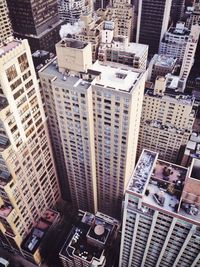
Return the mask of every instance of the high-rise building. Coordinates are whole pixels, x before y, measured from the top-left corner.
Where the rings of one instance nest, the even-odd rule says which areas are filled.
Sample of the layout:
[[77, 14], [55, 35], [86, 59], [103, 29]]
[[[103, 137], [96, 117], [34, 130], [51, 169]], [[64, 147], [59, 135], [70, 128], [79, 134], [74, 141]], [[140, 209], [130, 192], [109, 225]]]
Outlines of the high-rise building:
[[129, 41], [132, 41], [133, 35], [133, 29], [135, 26], [133, 23], [135, 22], [134, 17], [134, 7], [131, 3], [130, 0], [121, 0], [123, 1], [117, 0], [113, 0], [112, 5], [107, 7], [108, 11], [112, 14], [112, 20], [116, 19], [117, 35], [126, 36], [127, 36]]
[[55, 43], [60, 40], [59, 33], [61, 22], [59, 19], [58, 12], [57, 0], [31, 1], [33, 0], [15, 0], [17, 1], [8, 0], [7, 3], [8, 3], [9, 13], [15, 37], [18, 37], [24, 39], [28, 39], [32, 52], [38, 50], [42, 50], [55, 51]]
[[162, 54], [177, 58], [177, 59], [180, 64], [183, 60], [184, 54], [188, 39], [190, 35], [190, 31], [189, 29], [185, 27], [185, 23], [183, 22], [178, 22], [175, 27], [170, 27], [168, 31], [165, 33], [163, 38], [160, 44], [159, 53]]
[[93, 2], [89, 0], [90, 1], [80, 0], [77, 1], [73, 0], [58, 0], [58, 10], [61, 21], [62, 20], [71, 24], [73, 24], [79, 20], [81, 16], [81, 15], [85, 14], [92, 13], [93, 9]]
[[30, 230], [35, 221], [41, 216], [46, 209], [54, 206], [60, 197], [60, 192], [58, 184], [54, 161], [47, 129], [46, 119], [32, 60], [29, 46], [27, 40], [20, 41], [14, 40], [0, 47], [0, 129], [0, 225], [0, 229], [8, 243], [15, 248], [19, 248], [24, 237]]
[[173, 77], [171, 78], [165, 77], [157, 77], [154, 88], [152, 88], [147, 83], [144, 96], [138, 144], [137, 153], [138, 158], [144, 148], [150, 149], [159, 152], [159, 157], [164, 160], [175, 162], [177, 161], [181, 147], [187, 144], [189, 137], [192, 132], [192, 128], [195, 117], [195, 109], [194, 98], [174, 91], [177, 89], [180, 82], [178, 77]]
[[167, 55], [171, 57], [176, 57], [178, 61], [181, 65], [180, 77], [186, 79], [187, 79], [194, 61], [194, 58], [196, 50], [199, 37], [200, 30], [200, 26], [197, 24], [192, 26], [191, 30], [185, 27], [185, 23], [184, 22], [180, 22], [176, 24], [176, 27], [172, 27], [166, 32], [162, 41], [160, 44], [159, 53]]
[[11, 24], [8, 13], [8, 9], [6, 0], [0, 0], [0, 46], [4, 44], [2, 43], [5, 43], [7, 39], [8, 38], [12, 36], [12, 29]]
[[[52, 109], [58, 123], [59, 133], [52, 138], [53, 144], [60, 137], [65, 161], [72, 200], [74, 205], [84, 210], [93, 211], [97, 209], [107, 214], [115, 215], [119, 212], [125, 188], [134, 167], [142, 103], [143, 93], [145, 78], [145, 72], [140, 70], [134, 70], [130, 67], [113, 63], [109, 63], [105, 64], [96, 62], [92, 66], [91, 51], [91, 44], [84, 43], [73, 39], [66, 39], [56, 45], [57, 53], [57, 61], [51, 62], [39, 72], [47, 114], [49, 115], [49, 126], [53, 118], [51, 112]], [[54, 102], [54, 106], [50, 105]]]
[[171, 8], [170, 17], [173, 23], [174, 24], [175, 24], [182, 19], [184, 12], [185, 4], [185, 0], [172, 0], [172, 4]]
[[77, 223], [73, 227], [71, 231], [67, 237], [67, 239], [60, 252], [59, 257], [63, 264], [63, 266], [68, 266], [75, 267], [79, 266], [86, 267], [90, 267], [97, 266], [101, 267], [110, 266], [115, 263], [116, 257], [114, 247], [115, 249], [115, 244], [120, 225], [119, 221], [102, 213], [98, 212], [94, 215], [87, 212], [79, 211], [78, 217], [79, 219]]
[[186, 27], [189, 29], [191, 29], [192, 25], [199, 24], [200, 26], [200, 3], [196, 3], [194, 6], [192, 11], [188, 12], [189, 14], [187, 15], [189, 15], [186, 21]]
[[94, 3], [94, 10], [97, 10], [101, 8], [101, 9], [105, 9], [108, 5], [110, 1], [111, 0], [95, 0]]
[[185, 51], [181, 68], [180, 73], [180, 77], [186, 80], [187, 80], [188, 77], [190, 73], [192, 66], [194, 62], [195, 54], [199, 38], [200, 30], [200, 25], [196, 24], [194, 25], [192, 25], [190, 34], [186, 44]]
[[152, 55], [158, 53], [159, 46], [166, 30], [167, 32], [170, 15], [171, 4], [172, 0], [159, 0], [161, 1], [153, 0], [139, 0], [139, 7], [138, 14], [137, 29], [136, 42], [149, 45], [149, 54]]
[[144, 267], [173, 267], [196, 267], [200, 266], [200, 199], [199, 195], [200, 179], [200, 160], [195, 159], [192, 164], [190, 170], [186, 168], [157, 159], [159, 154], [148, 150], [144, 150], [137, 164], [125, 194], [121, 246], [119, 266], [124, 267], [132, 266], [137, 267], [143, 266]]

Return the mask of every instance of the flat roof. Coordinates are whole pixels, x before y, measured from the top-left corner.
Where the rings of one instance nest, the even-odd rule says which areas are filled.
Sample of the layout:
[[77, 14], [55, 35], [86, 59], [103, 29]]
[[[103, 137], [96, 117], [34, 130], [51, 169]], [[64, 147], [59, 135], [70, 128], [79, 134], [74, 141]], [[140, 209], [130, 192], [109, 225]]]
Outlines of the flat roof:
[[80, 41], [81, 40], [77, 40], [70, 38], [65, 38], [63, 39], [58, 43], [55, 45], [60, 46], [69, 47], [78, 49], [82, 49], [86, 47], [88, 44], [88, 43]]
[[110, 44], [104, 44], [103, 43], [102, 48], [106, 50], [109, 49], [123, 51], [128, 53], [135, 54], [136, 57], [138, 57], [142, 56], [147, 49], [148, 49], [148, 45], [136, 43], [129, 43], [127, 44], [123, 42], [117, 41], [115, 41]]
[[64, 88], [69, 86], [73, 87], [74, 86], [78, 88], [87, 89], [91, 86], [91, 83], [80, 78], [76, 76], [72, 75], [68, 74], [70, 75], [65, 74], [65, 75], [59, 72], [56, 59], [55, 59], [41, 69], [39, 72], [40, 73], [54, 77], [56, 77], [56, 79], [51, 83], [53, 84]]
[[24, 251], [26, 251], [31, 254], [34, 254], [37, 249], [40, 245], [42, 241], [43, 238], [48, 230], [52, 225], [58, 218], [59, 217], [59, 213], [53, 210], [49, 209], [47, 209], [36, 225], [26, 237], [23, 241], [21, 247]]
[[96, 71], [101, 72], [101, 73], [100, 77], [96, 83], [96, 85], [97, 85], [109, 88], [115, 90], [123, 91], [127, 92], [131, 92], [140, 78], [141, 74], [143, 74], [143, 72], [135, 70], [135, 69], [126, 67], [126, 66], [118, 64], [114, 64], [111, 62], [101, 63], [97, 61], [92, 65], [91, 69]]
[[19, 45], [21, 44], [21, 41], [15, 40], [12, 41], [0, 47], [0, 57], [4, 55], [8, 52], [14, 49]]
[[195, 98], [194, 97], [190, 95], [186, 95], [180, 94], [180, 91], [177, 95], [177, 93], [170, 92], [172, 93], [166, 93], [163, 95], [158, 95], [154, 94], [153, 90], [151, 89], [146, 88], [145, 91], [145, 95], [147, 96], [161, 99], [161, 100], [175, 103], [179, 104], [192, 106], [194, 103]]
[[154, 65], [156, 66], [167, 67], [173, 67], [175, 64], [177, 60], [178, 59], [165, 55], [156, 55], [158, 54], [154, 55], [153, 59], [152, 60], [154, 61]]
[[[108, 242], [108, 238], [111, 237], [117, 224], [119, 227], [119, 223], [116, 219], [109, 217], [103, 217], [99, 214], [94, 215], [88, 212], [84, 212], [80, 211], [79, 216], [79, 221], [72, 229], [67, 239], [60, 252], [60, 256], [64, 257], [69, 258], [73, 257], [82, 259], [82, 260], [90, 263], [94, 260], [100, 260], [102, 256]], [[109, 243], [110, 245], [110, 240]]]
[[[194, 159], [199, 162], [193, 165], [191, 175], [193, 174], [194, 167], [196, 168], [195, 173], [198, 175], [194, 177], [190, 177], [187, 168], [171, 163], [161, 160], [157, 160], [158, 153], [153, 152], [148, 150], [143, 150], [132, 177], [129, 185], [126, 191], [136, 195], [140, 194], [143, 201], [147, 206], [151, 206], [159, 210], [161, 209], [168, 212], [172, 213], [177, 214], [177, 216], [190, 221], [191, 222], [195, 222], [200, 224], [200, 196], [199, 192], [200, 184], [200, 159]], [[143, 176], [143, 184], [140, 190], [141, 178], [141, 172]], [[133, 183], [138, 179], [139, 183]], [[141, 190], [144, 188], [146, 190]]]

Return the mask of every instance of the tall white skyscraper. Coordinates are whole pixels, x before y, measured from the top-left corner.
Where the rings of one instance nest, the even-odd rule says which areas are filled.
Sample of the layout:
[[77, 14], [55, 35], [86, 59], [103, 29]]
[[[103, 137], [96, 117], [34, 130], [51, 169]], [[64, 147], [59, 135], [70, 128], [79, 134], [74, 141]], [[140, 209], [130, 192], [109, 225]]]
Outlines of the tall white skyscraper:
[[139, 267], [190, 267], [196, 267], [200, 266], [200, 200], [199, 194], [200, 180], [200, 159], [195, 159], [189, 169], [164, 161], [158, 160], [158, 153], [147, 150], [143, 151], [131, 178], [125, 194], [122, 234], [119, 267], [126, 267], [130, 266]]
[[54, 206], [60, 197], [60, 192], [49, 138], [47, 128], [46, 119], [40, 94], [37, 79], [32, 61], [30, 49], [27, 40], [20, 41], [14, 40], [0, 47], [0, 145], [0, 229], [1, 235], [15, 248], [18, 250], [24, 237], [29, 232], [33, 225], [43, 213], [46, 209]]
[[11, 24], [8, 13], [8, 9], [7, 5], [6, 0], [0, 0], [0, 46], [4, 43], [6, 42], [7, 38], [12, 36], [12, 29]]
[[[53, 118], [49, 111], [52, 109], [51, 103], [55, 103], [54, 108], [54, 113], [57, 119], [64, 157], [73, 204], [81, 209], [92, 211], [97, 209], [103, 212], [111, 215], [115, 215], [119, 212], [125, 188], [134, 168], [139, 127], [141, 111], [145, 77], [145, 71], [138, 70], [136, 71], [127, 66], [111, 63], [106, 65], [97, 62], [92, 65], [91, 50], [91, 45], [76, 40], [66, 39], [56, 45], [57, 51], [57, 61], [52, 62], [45, 67], [39, 74], [41, 81], [46, 108], [50, 122]], [[53, 143], [57, 141], [57, 135], [51, 139]]]

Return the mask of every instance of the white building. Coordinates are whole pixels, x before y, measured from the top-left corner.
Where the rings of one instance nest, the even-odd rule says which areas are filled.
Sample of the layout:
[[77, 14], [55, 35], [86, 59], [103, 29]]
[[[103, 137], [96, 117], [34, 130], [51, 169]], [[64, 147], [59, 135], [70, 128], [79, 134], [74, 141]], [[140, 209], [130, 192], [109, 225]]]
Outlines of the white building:
[[5, 45], [0, 47], [0, 129], [0, 226], [0, 230], [8, 241], [14, 248], [19, 249], [24, 236], [29, 232], [33, 225], [45, 210], [54, 206], [60, 197], [60, 192], [58, 184], [56, 171], [47, 128], [46, 117], [43, 109], [43, 105], [29, 47], [27, 40], [20, 41], [14, 40]]
[[125, 194], [123, 221], [120, 256], [119, 267], [126, 267], [130, 266], [139, 267], [161, 267], [198, 267], [200, 264], [200, 199], [199, 195], [200, 179], [200, 160], [195, 159], [192, 164], [190, 170], [180, 166], [163, 161], [158, 160], [158, 153], [144, 149], [133, 173]]
[[[65, 162], [73, 204], [78, 207], [85, 210], [94, 211], [97, 209], [107, 214], [116, 214], [119, 212], [125, 188], [134, 167], [140, 119], [145, 76], [144, 71], [138, 70], [134, 70], [127, 66], [112, 63], [108, 64], [98, 63], [97, 61], [93, 66], [91, 59], [91, 45], [86, 43], [69, 39], [57, 44], [57, 63], [52, 62], [46, 66], [40, 72], [40, 76], [44, 98], [46, 105], [46, 111], [51, 122], [50, 112], [52, 109], [51, 104], [55, 102], [54, 109], [54, 113], [57, 119]], [[58, 138], [55, 135], [53, 142]]]
[[162, 160], [166, 160], [172, 162], [176, 162], [178, 158], [181, 147], [187, 144], [191, 133], [195, 117], [195, 106], [193, 97], [184, 95], [181, 93], [175, 92], [181, 82], [178, 77], [168, 76], [166, 78], [162, 77], [157, 77], [153, 88], [146, 83], [146, 87], [143, 102], [139, 136], [137, 150], [138, 159], [143, 149], [145, 148], [159, 152], [159, 156]]
[[141, 69], [145, 70], [146, 68], [148, 53], [148, 46], [146, 45], [136, 43], [132, 43], [128, 42], [128, 37], [119, 36], [118, 37], [114, 37], [111, 42], [101, 44], [99, 48], [98, 56], [98, 60], [101, 61], [105, 62], [106, 61], [110, 61], [119, 63], [130, 66], [137, 69]]
[[79, 20], [82, 14], [92, 12], [93, 8], [92, 2], [91, 1], [83, 0], [58, 0], [58, 9], [59, 15], [61, 20], [65, 21], [71, 24], [73, 24]]
[[190, 34], [188, 39], [187, 42], [184, 55], [182, 64], [180, 72], [180, 77], [186, 80], [188, 77], [193, 64], [198, 41], [199, 39], [200, 29], [200, 25], [196, 24], [194, 25], [192, 25]]
[[2, 43], [5, 43], [7, 39], [8, 38], [12, 36], [12, 28], [8, 13], [8, 9], [7, 5], [6, 0], [0, 0], [0, 46], [4, 44]]
[[185, 23], [181, 22], [180, 22], [176, 24], [176, 27], [171, 27], [165, 34], [160, 44], [159, 50], [159, 54], [163, 54], [167, 55], [171, 57], [177, 58], [179, 63], [181, 63], [183, 60], [187, 43], [190, 35], [190, 30], [187, 30], [189, 29], [185, 27]]

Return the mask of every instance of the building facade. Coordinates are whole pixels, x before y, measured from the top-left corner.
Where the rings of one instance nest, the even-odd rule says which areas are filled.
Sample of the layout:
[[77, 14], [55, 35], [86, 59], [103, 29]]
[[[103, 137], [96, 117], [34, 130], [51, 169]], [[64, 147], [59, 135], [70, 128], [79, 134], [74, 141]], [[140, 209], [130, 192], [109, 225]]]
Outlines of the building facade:
[[11, 0], [7, 0], [9, 11], [15, 38], [16, 37], [24, 39], [28, 39], [31, 47], [32, 52], [39, 50], [47, 50], [51, 52], [55, 50], [55, 43], [60, 40], [59, 33], [61, 22], [59, 19], [57, 2], [56, 0], [34, 1], [30, 0], [26, 1], [17, 0], [14, 2]]
[[120, 1], [118, 0], [114, 0], [112, 3], [112, 5], [107, 7], [108, 11], [112, 14], [112, 20], [116, 20], [117, 35], [125, 36], [129, 38], [127, 39], [130, 41], [132, 41], [133, 35], [133, 30], [135, 26], [134, 23], [135, 22], [134, 15], [134, 7], [131, 3], [130, 0], [124, 0]]
[[0, 46], [4, 44], [9, 37], [12, 37], [12, 28], [11, 23], [9, 17], [7, 4], [6, 0], [1, 0], [0, 3]]
[[[86, 43], [71, 39], [67, 39], [57, 44], [57, 63], [52, 62], [39, 73], [45, 102], [49, 105], [46, 110], [48, 115], [51, 102], [55, 101], [55, 115], [57, 118], [61, 140], [72, 200], [75, 206], [85, 210], [94, 211], [97, 209], [107, 214], [115, 214], [120, 210], [121, 202], [123, 197], [124, 189], [130, 177], [135, 161], [135, 153], [137, 144], [140, 118], [145, 77], [144, 71], [138, 70], [133, 70], [126, 65], [126, 69], [118, 64], [113, 63], [107, 66], [97, 62], [92, 65], [91, 52], [91, 45]], [[52, 98], [50, 103], [48, 98]]]
[[158, 153], [153, 152], [148, 150], [144, 150], [137, 164], [125, 194], [122, 234], [119, 266], [124, 267], [133, 266], [138, 267], [142, 266], [147, 267], [153, 267], [157, 266], [168, 267], [174, 266], [181, 267], [197, 267], [200, 263], [200, 222], [199, 218], [200, 204], [199, 194], [198, 190], [199, 186], [199, 176], [200, 160], [194, 161], [189, 170], [183, 167], [164, 161], [158, 160]]
[[189, 15], [186, 21], [186, 27], [189, 29], [193, 28], [192, 27], [192, 25], [199, 24], [200, 26], [200, 3], [195, 3], [194, 6], [193, 10], [191, 12], [190, 11], [188, 15]]
[[166, 76], [168, 73], [173, 74], [176, 70], [177, 59], [166, 55], [162, 55], [155, 54], [149, 64], [148, 69], [148, 80], [154, 82], [158, 76]]
[[186, 145], [190, 136], [195, 117], [195, 112], [194, 97], [183, 95], [180, 93], [175, 93], [174, 88], [170, 90], [170, 85], [173, 86], [176, 81], [172, 81], [168, 85], [168, 78], [160, 77], [156, 78], [154, 89], [149, 88], [148, 84], [145, 92], [143, 102], [143, 106], [141, 119], [137, 153], [138, 158], [144, 148], [154, 150], [159, 152], [159, 157], [164, 160], [176, 163], [181, 147]]
[[65, 1], [67, 0], [59, 0], [58, 3], [58, 10], [61, 21], [62, 20], [73, 25], [76, 21], [77, 23], [81, 16], [81, 15], [85, 14], [92, 13], [93, 9], [93, 5], [91, 1], [81, 0], [77, 1], [71, 0]]
[[33, 225], [45, 210], [54, 206], [60, 197], [60, 192], [47, 128], [46, 119], [32, 60], [29, 46], [27, 40], [19, 41], [13, 40], [6, 45], [1, 47], [0, 62], [0, 66], [1, 72], [0, 76], [1, 98], [0, 123], [1, 131], [0, 138], [1, 142], [0, 155], [0, 222], [0, 229], [8, 243], [18, 250], [25, 235], [29, 232]]
[[121, 64], [127, 65], [137, 69], [141, 69], [145, 70], [146, 69], [148, 53], [148, 47], [149, 46], [135, 43], [129, 43], [127, 37], [118, 36], [120, 37], [114, 37], [110, 43], [105, 43], [100, 45], [98, 52], [98, 60], [103, 62], [108, 61], [117, 62]]
[[167, 1], [165, 0], [158, 1], [156, 0], [155, 1], [149, 0], [139, 0], [138, 18], [137, 23], [137, 29], [136, 42], [139, 43], [144, 44], [148, 44], [149, 46], [149, 54], [152, 55], [158, 53], [159, 46], [164, 34], [167, 30], [170, 16], [170, 12], [172, 0]]

